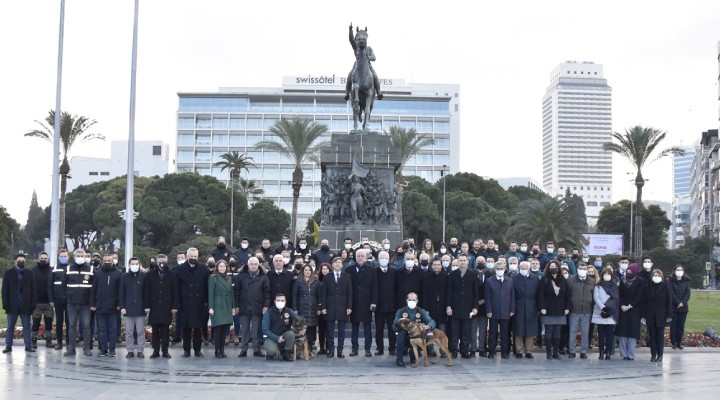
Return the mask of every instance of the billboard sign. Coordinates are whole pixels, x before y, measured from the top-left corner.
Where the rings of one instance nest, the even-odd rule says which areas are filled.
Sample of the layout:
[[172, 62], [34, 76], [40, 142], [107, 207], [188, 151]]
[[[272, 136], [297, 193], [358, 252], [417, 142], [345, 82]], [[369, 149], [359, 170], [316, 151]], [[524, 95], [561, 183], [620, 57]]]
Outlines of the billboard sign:
[[595, 255], [604, 256], [607, 255], [623, 255], [623, 234], [601, 234], [589, 233], [584, 235], [588, 242], [586, 249], [589, 255]]

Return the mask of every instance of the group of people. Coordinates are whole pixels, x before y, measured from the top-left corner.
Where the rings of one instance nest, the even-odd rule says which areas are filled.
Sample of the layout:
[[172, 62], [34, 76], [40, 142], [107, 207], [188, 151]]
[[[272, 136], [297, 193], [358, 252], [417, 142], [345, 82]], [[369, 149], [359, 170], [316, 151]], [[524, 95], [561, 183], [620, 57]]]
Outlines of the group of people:
[[[146, 324], [151, 327], [152, 358], [169, 357], [170, 325], [176, 323], [175, 342], [182, 341], [183, 357], [203, 357], [202, 343], [213, 342], [216, 358], [226, 358], [225, 347], [231, 328], [240, 347], [239, 358], [247, 357], [252, 342], [252, 356], [293, 361], [296, 337], [306, 337], [310, 357], [320, 356], [344, 358], [346, 322], [351, 324], [350, 357], [360, 356], [360, 331], [362, 326], [364, 356], [370, 357], [373, 339], [377, 356], [389, 353], [403, 367], [409, 337], [397, 324], [402, 317], [417, 321], [429, 331], [437, 327], [448, 334], [450, 353], [442, 357], [495, 357], [499, 348], [500, 358], [533, 358], [533, 347], [545, 344], [547, 359], [587, 357], [593, 335], [597, 329], [599, 359], [610, 360], [618, 340], [621, 359], [634, 360], [636, 346], [645, 325], [653, 362], [662, 361], [665, 326], [670, 326], [672, 348], [681, 349], [691, 285], [680, 264], [667, 279], [647, 256], [639, 267], [624, 256], [616, 267], [575, 248], [569, 254], [549, 241], [543, 253], [537, 244], [511, 242], [507, 253], [500, 253], [493, 240], [458, 243], [457, 238], [439, 245], [437, 253], [430, 239], [418, 247], [408, 238], [393, 250], [387, 238], [378, 245], [362, 237], [358, 245], [348, 238], [339, 251], [330, 250], [328, 240], [322, 240], [318, 249], [312, 252], [302, 238], [296, 247], [286, 235], [274, 250], [266, 238], [256, 252], [250, 249], [248, 238], [243, 238], [239, 250], [231, 251], [222, 236], [209, 256], [202, 261], [195, 247], [176, 255], [176, 264], [171, 267], [167, 255], [158, 254], [145, 269], [138, 258], [129, 259], [127, 269], [118, 265], [117, 254], [88, 254], [81, 250], [59, 252], [57, 265], [52, 267], [47, 253], [38, 254], [36, 267], [26, 270], [27, 256], [18, 253], [15, 267], [5, 274], [2, 285], [2, 299], [10, 328], [21, 318], [26, 352], [36, 351], [38, 339], [72, 357], [81, 340], [84, 355], [92, 356], [94, 330], [97, 326], [99, 356], [115, 356], [124, 316], [126, 358], [144, 358]], [[7, 332], [5, 353], [12, 352], [13, 334]], [[299, 330], [293, 325], [299, 315], [306, 322]], [[38, 337], [42, 319], [45, 324], [45, 337]], [[55, 323], [56, 345], [52, 343], [53, 319]], [[439, 350], [430, 348], [427, 357]]]

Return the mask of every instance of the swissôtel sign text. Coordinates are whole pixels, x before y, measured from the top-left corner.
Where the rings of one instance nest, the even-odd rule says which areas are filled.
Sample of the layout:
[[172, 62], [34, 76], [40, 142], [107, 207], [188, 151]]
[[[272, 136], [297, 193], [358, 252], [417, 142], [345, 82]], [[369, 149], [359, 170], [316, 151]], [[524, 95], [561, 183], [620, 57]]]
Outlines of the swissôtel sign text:
[[[310, 75], [294, 76], [287, 76], [283, 77], [283, 86], [338, 86], [345, 87], [348, 74], [316, 75], [308, 74]], [[387, 78], [385, 79], [379, 78], [379, 82], [381, 86], [405, 86], [405, 82], [404, 79]]]

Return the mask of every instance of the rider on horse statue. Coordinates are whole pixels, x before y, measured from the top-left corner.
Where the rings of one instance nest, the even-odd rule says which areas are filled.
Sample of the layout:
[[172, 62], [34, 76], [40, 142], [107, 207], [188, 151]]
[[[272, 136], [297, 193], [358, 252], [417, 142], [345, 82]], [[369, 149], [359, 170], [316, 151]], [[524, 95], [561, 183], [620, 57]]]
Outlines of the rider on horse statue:
[[[367, 28], [364, 30], [365, 34], [361, 37], [357, 36], [353, 37], [353, 27], [351, 22], [349, 29], [349, 40], [354, 52], [356, 59], [359, 51], [367, 51], [367, 56], [369, 61], [375, 61], [376, 57], [371, 47], [367, 45]], [[370, 70], [372, 74], [376, 93], [379, 100], [383, 100], [383, 95], [380, 90], [380, 87], [377, 75], [371, 64], [370, 65]], [[348, 75], [346, 82], [346, 90], [344, 98], [345, 100], [349, 100], [350, 96], [352, 74], [357, 64], [357, 60], [353, 66], [353, 67]], [[357, 33], [359, 32], [359, 28], [357, 28]]]

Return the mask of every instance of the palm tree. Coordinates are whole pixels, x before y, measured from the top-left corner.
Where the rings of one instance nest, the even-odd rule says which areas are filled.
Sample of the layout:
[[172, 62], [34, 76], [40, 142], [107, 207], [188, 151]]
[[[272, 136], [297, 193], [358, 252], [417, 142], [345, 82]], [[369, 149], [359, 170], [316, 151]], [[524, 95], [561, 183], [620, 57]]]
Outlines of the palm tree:
[[251, 179], [245, 180], [247, 179], [240, 178], [237, 186], [239, 192], [243, 194], [246, 198], [256, 200], [264, 194], [264, 190], [256, 185], [256, 181]]
[[418, 133], [415, 128], [405, 128], [397, 126], [391, 126], [388, 133], [391, 139], [392, 145], [400, 150], [401, 158], [401, 162], [396, 173], [395, 180], [398, 187], [398, 191], [396, 199], [396, 217], [401, 230], [403, 229], [402, 202], [404, 191], [404, 185], [405, 183], [402, 172], [404, 167], [408, 160], [414, 156], [423, 148], [436, 143], [430, 134]]
[[[635, 184], [636, 188], [636, 210], [642, 210], [642, 187], [644, 186], [645, 180], [642, 175], [642, 168], [655, 152], [657, 155], [651, 162], [655, 160], [671, 154], [675, 154], [684, 155], [684, 150], [679, 147], [671, 147], [660, 151], [658, 147], [666, 136], [666, 132], [661, 131], [650, 127], [643, 127], [638, 125], [625, 130], [625, 134], [613, 133], [613, 137], [617, 142], [608, 142], [603, 144], [603, 150], [617, 153], [629, 160], [636, 170]], [[642, 213], [636, 211], [635, 216], [635, 253], [637, 257], [642, 257]]]
[[571, 202], [564, 201], [561, 196], [553, 197], [546, 196], [540, 199], [528, 199], [519, 203], [515, 213], [510, 219], [510, 227], [506, 233], [507, 238], [522, 238], [532, 243], [543, 243], [550, 241], [569, 247], [584, 248], [585, 241], [582, 223], [576, 216], [576, 206]]
[[[96, 139], [105, 140], [104, 135], [97, 133], [89, 133], [88, 131], [97, 121], [84, 116], [72, 115], [67, 112], [62, 112], [60, 119], [60, 146], [61, 152], [60, 156], [62, 160], [59, 169], [59, 174], [61, 178], [60, 187], [60, 194], [58, 215], [59, 217], [59, 242], [60, 248], [65, 248], [65, 206], [67, 185], [67, 181], [70, 171], [70, 166], [68, 160], [68, 155], [74, 144], [81, 143]], [[37, 137], [53, 143], [54, 135], [55, 111], [51, 109], [43, 122], [35, 120], [43, 129], [37, 130], [33, 130], [24, 134], [27, 137]]]
[[269, 151], [275, 151], [288, 158], [295, 167], [292, 175], [293, 203], [290, 229], [293, 240], [296, 240], [297, 220], [297, 207], [304, 176], [302, 166], [310, 162], [320, 163], [315, 152], [328, 143], [315, 143], [329, 129], [326, 125], [317, 123], [313, 121], [300, 119], [296, 117], [290, 120], [286, 119], [279, 120], [269, 129], [280, 141], [265, 140], [258, 143], [256, 147]]
[[255, 166], [253, 158], [235, 151], [231, 152], [225, 153], [220, 156], [221, 160], [213, 164], [213, 167], [220, 167], [223, 172], [225, 169], [229, 169], [231, 192], [231, 202], [230, 241], [230, 248], [233, 248], [234, 226], [234, 194], [236, 190], [236, 186], [237, 182], [240, 178], [240, 174], [243, 169], [249, 172], [248, 166]]

